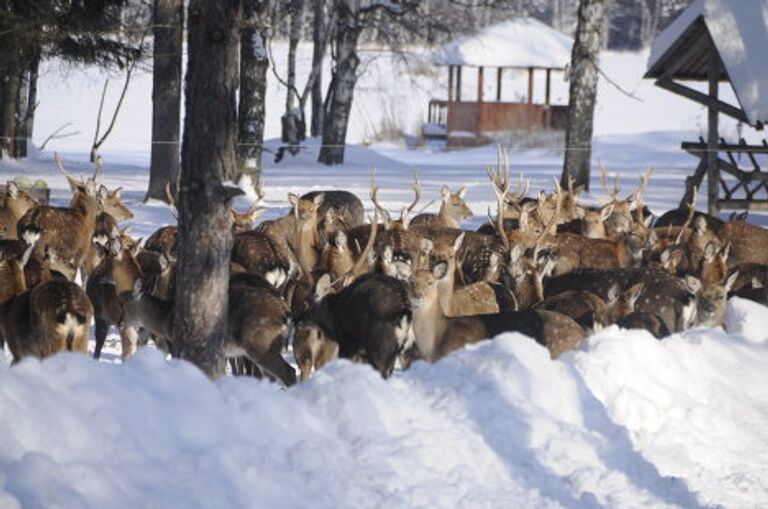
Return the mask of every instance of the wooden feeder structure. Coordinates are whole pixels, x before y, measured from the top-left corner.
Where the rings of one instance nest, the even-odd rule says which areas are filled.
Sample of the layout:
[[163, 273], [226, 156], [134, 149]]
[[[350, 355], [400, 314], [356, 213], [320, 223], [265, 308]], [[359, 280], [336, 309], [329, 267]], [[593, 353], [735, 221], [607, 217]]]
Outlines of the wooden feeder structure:
[[[501, 132], [547, 129], [564, 130], [567, 117], [567, 105], [551, 103], [551, 83], [553, 71], [562, 73], [570, 60], [573, 40], [548, 25], [531, 18], [519, 18], [488, 27], [476, 34], [465, 36], [434, 51], [431, 59], [433, 64], [447, 69], [448, 77], [447, 98], [430, 100], [428, 108], [428, 122], [424, 128], [424, 135], [428, 138], [446, 139], [448, 146], [471, 146], [485, 143]], [[513, 72], [527, 73], [527, 95], [524, 101], [511, 102], [502, 100], [502, 85], [504, 74]], [[477, 73], [477, 91], [474, 100], [462, 96], [462, 78], [466, 72]], [[543, 103], [534, 103], [534, 90], [536, 75], [542, 75], [545, 88]], [[495, 79], [495, 94], [488, 96], [484, 94], [486, 82]]]
[[[700, 137], [699, 141], [682, 143], [682, 149], [699, 158], [697, 169], [686, 181], [686, 191], [680, 206], [690, 201], [694, 187], [698, 188], [707, 175], [708, 212], [717, 217], [722, 209], [768, 210], [768, 167], [765, 157], [768, 153], [768, 143], [764, 140], [759, 144], [747, 144], [744, 139], [729, 143], [718, 134], [719, 115], [723, 114], [760, 131], [768, 121], [768, 28], [765, 16], [768, 11], [768, 0], [694, 0], [654, 41], [645, 77], [655, 79], [658, 86], [706, 106], [708, 113], [707, 138]], [[722, 81], [731, 84], [738, 105], [730, 104], [719, 97]], [[680, 82], [696, 81], [707, 83], [706, 93]]]

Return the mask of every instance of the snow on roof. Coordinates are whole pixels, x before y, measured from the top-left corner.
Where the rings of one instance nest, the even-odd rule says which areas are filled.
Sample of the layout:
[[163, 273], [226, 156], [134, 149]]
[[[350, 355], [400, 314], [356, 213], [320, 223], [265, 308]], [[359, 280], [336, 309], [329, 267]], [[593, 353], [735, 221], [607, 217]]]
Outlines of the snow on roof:
[[657, 36], [653, 43], [648, 62], [649, 72], [672, 49], [680, 37], [700, 18], [704, 21], [725, 67], [738, 100], [751, 124], [768, 122], [768, 60], [765, 53], [768, 48], [768, 0], [695, 0], [664, 31]]
[[475, 34], [462, 37], [435, 50], [432, 55], [431, 61], [437, 65], [460, 65], [465, 66], [563, 68], [570, 60], [573, 40], [555, 29], [535, 19], [523, 17], [511, 20], [487, 27]]

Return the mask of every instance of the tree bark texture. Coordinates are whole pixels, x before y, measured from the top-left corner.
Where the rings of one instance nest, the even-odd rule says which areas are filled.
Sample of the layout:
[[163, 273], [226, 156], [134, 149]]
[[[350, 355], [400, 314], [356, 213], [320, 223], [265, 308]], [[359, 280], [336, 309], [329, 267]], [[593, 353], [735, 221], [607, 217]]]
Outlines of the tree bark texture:
[[39, 67], [41, 60], [41, 48], [37, 44], [32, 50], [29, 61], [29, 83], [26, 114], [24, 135], [26, 143], [31, 143], [34, 130], [34, 120], [38, 104], [37, 101], [37, 86], [39, 75]]
[[335, 5], [338, 14], [336, 29], [336, 60], [328, 93], [324, 115], [322, 146], [319, 154], [318, 161], [327, 165], [343, 164], [347, 130], [357, 78], [357, 69], [360, 62], [357, 52], [357, 44], [363, 27], [356, 18], [356, 13], [350, 10], [348, 3], [343, 0], [336, 0]]
[[28, 65], [19, 71], [21, 71], [19, 75], [19, 85], [17, 91], [15, 102], [15, 107], [13, 151], [14, 158], [23, 158], [27, 157], [27, 125], [29, 101], [29, 92], [30, 82], [28, 69]]
[[594, 111], [597, 91], [598, 69], [598, 60], [602, 34], [604, 4], [604, 0], [581, 0], [579, 5], [577, 30], [573, 48], [570, 69], [569, 104], [565, 144], [565, 151], [562, 184], [566, 186], [569, 174], [575, 179], [575, 185], [582, 185], [589, 189], [591, 150]]
[[[325, 54], [325, 46], [323, 43], [326, 36], [326, 0], [314, 0], [313, 39], [313, 47], [312, 66], [313, 68], [321, 64]], [[311, 95], [311, 120], [310, 135], [314, 137], [322, 135], [323, 115], [323, 102], [322, 73], [319, 73], [312, 84]]]
[[191, 0], [188, 10], [188, 66], [186, 78], [185, 120], [182, 148], [178, 230], [179, 256], [174, 315], [174, 343], [181, 346], [181, 357], [193, 362], [212, 378], [224, 374], [225, 361], [223, 348], [227, 333], [229, 263], [232, 244], [230, 202], [231, 194], [222, 184], [236, 172], [236, 116], [237, 62], [241, 0]]
[[[296, 85], [296, 56], [298, 44], [301, 38], [302, 20], [304, 9], [305, 0], [290, 0], [289, 9], [291, 20], [290, 26], [286, 81], [287, 87], [285, 109], [286, 112], [290, 112], [294, 107], [297, 92]], [[284, 138], [283, 141], [289, 141]]]
[[167, 201], [166, 186], [170, 185], [175, 193], [180, 169], [180, 116], [181, 100], [184, 5], [183, 0], [154, 0], [154, 27], [152, 111], [152, 141], [149, 186], [145, 200], [152, 199]]
[[238, 108], [238, 119], [239, 145], [238, 152], [240, 173], [250, 176], [254, 185], [259, 181], [261, 171], [265, 124], [266, 78], [269, 62], [266, 46], [266, 30], [269, 2], [265, 0], [243, 0], [243, 29], [241, 33], [240, 62], [240, 92]]

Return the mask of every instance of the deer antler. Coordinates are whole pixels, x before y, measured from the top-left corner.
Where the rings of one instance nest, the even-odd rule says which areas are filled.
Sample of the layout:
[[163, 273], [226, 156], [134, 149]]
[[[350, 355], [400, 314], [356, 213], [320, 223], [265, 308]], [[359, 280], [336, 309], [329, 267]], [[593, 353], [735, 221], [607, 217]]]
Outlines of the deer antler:
[[170, 183], [166, 183], [165, 190], [166, 196], [168, 200], [169, 204], [171, 208], [171, 214], [178, 222], [179, 216], [177, 205], [170, 188]]
[[60, 157], [58, 153], [54, 153], [54, 161], [59, 171], [66, 177], [69, 182], [79, 183], [79, 180], [67, 171], [65, 169], [63, 165], [63, 161], [61, 157]]
[[546, 225], [534, 242], [534, 246], [538, 246], [549, 233], [553, 226], [556, 226], [557, 220], [560, 214], [562, 202], [562, 195], [557, 195], [556, 198], [555, 211]]
[[488, 166], [488, 172], [494, 185], [492, 186], [497, 198], [497, 209], [498, 209], [495, 227], [501, 239], [505, 249], [511, 248], [509, 240], [504, 227], [504, 214], [506, 201], [506, 197], [509, 191], [510, 183], [509, 174], [503, 181], [503, 186], [500, 187], [495, 183], [491, 169]]
[[100, 176], [103, 166], [103, 161], [100, 155], [97, 155], [95, 161], [95, 167], [94, 172], [90, 180], [95, 183], [96, 183]]
[[[341, 280], [343, 286], [347, 286], [352, 283], [362, 270], [367, 259], [374, 246], [378, 228], [378, 212], [376, 209], [371, 225], [371, 231], [365, 247], [361, 252], [353, 267], [349, 269], [346, 273], [338, 278], [337, 281]], [[335, 287], [336, 282], [334, 282]]]
[[408, 215], [415, 207], [421, 199], [421, 187], [416, 173], [414, 173], [414, 180], [412, 186], [414, 193], [414, 199], [412, 203], [401, 211], [401, 218], [400, 218], [404, 228], [407, 228], [408, 219]]
[[376, 211], [381, 212], [385, 225], [390, 225], [390, 216], [386, 209], [378, 202], [378, 187], [376, 184], [375, 179], [376, 169], [374, 168], [371, 175], [371, 182], [370, 197], [375, 207]]
[[695, 214], [695, 206], [698, 196], [698, 189], [694, 185], [691, 200], [687, 205], [689, 212], [685, 222], [681, 228], [677, 237], [674, 244], [678, 244], [681, 242], [684, 232], [689, 228]]
[[613, 190], [609, 189], [607, 182], [608, 177], [606, 168], [601, 161], [598, 161], [598, 165], [600, 169], [601, 173], [600, 182], [601, 185], [610, 197], [609, 203], [616, 202], [617, 197], [620, 191], [618, 174], [614, 179]]

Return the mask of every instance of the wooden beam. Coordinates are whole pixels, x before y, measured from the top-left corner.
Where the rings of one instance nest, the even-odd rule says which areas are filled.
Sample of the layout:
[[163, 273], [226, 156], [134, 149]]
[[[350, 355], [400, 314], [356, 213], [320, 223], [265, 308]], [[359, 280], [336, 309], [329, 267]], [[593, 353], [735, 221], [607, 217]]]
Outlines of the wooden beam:
[[702, 34], [687, 48], [683, 54], [673, 61], [660, 77], [660, 79], [668, 78], [673, 80], [676, 73], [686, 64], [690, 65], [694, 58], [706, 50], [717, 53], [713, 40], [711, 39], [702, 19], [697, 22], [699, 24], [698, 29]]
[[528, 103], [531, 104], [533, 103], [533, 87], [534, 73], [534, 69], [532, 68], [528, 68]]
[[550, 105], [551, 82], [551, 69], [547, 68], [549, 69], [546, 69], [546, 82], [545, 101], [545, 105]]
[[710, 107], [739, 121], [750, 124], [744, 112], [740, 109], [717, 99], [717, 97], [712, 97], [683, 85], [673, 81], [668, 78], [663, 78], [655, 82], [655, 85], [704, 105]]
[[498, 67], [497, 70], [497, 98], [496, 98], [498, 102], [501, 102], [502, 98], [502, 67]]
[[757, 211], [768, 211], [768, 200], [756, 200], [734, 199], [728, 200], [720, 200], [718, 203], [719, 208], [726, 209], [752, 210]]
[[454, 66], [449, 64], [448, 69], [449, 74], [448, 77], [448, 100], [449, 102], [453, 101], [454, 97]]
[[478, 69], [477, 91], [478, 103], [483, 103], [483, 85], [484, 69], [481, 65]]
[[708, 119], [707, 156], [708, 198], [708, 213], [713, 216], [719, 217], [718, 197], [719, 193], [718, 185], [720, 180], [718, 163], [719, 155], [718, 115], [719, 111], [715, 104], [718, 100], [719, 83], [718, 81], [720, 65], [719, 58], [716, 52], [711, 52], [708, 66], [709, 84]]
[[458, 65], [456, 69], [456, 102], [461, 102], [461, 91], [462, 85], [461, 81], [462, 75], [462, 66]]
[[[723, 151], [729, 151], [739, 153], [768, 154], [768, 146], [762, 145], [748, 145], [736, 144], [720, 143], [718, 146], [718, 150]], [[681, 148], [686, 151], [691, 153], [698, 152], [704, 152], [708, 149], [706, 143], [696, 142], [681, 142]]]

